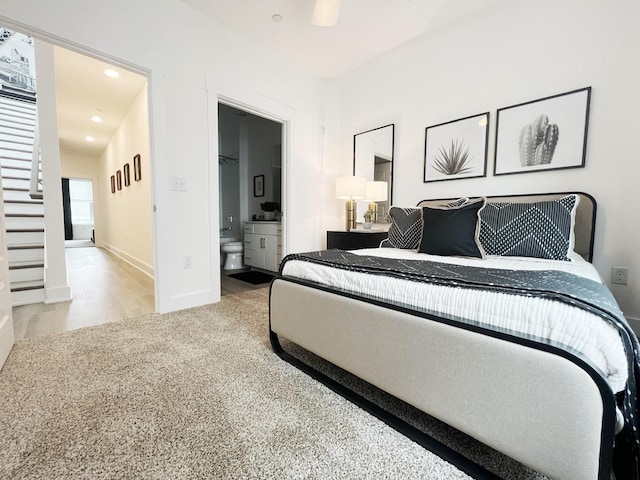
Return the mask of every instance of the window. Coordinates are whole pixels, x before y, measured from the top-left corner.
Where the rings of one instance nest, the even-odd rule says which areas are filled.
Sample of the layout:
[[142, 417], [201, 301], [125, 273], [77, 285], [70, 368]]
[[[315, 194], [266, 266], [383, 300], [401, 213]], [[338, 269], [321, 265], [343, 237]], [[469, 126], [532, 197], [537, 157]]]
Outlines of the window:
[[93, 210], [92, 182], [88, 180], [80, 180], [70, 179], [69, 184], [72, 224], [77, 225], [93, 225], [94, 221]]

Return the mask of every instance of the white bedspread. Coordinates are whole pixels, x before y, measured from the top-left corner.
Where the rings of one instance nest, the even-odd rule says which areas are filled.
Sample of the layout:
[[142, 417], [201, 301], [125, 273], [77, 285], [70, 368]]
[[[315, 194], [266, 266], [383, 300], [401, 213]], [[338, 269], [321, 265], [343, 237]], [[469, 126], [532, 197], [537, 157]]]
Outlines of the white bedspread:
[[[324, 284], [356, 293], [360, 293], [444, 314], [465, 318], [559, 343], [578, 351], [602, 372], [614, 392], [623, 390], [627, 377], [627, 362], [622, 342], [616, 328], [595, 315], [584, 311], [576, 307], [552, 300], [526, 296], [516, 296], [497, 292], [455, 288], [421, 283], [402, 279], [349, 271], [303, 261], [296, 260], [285, 263], [283, 274]], [[380, 256], [405, 259], [420, 259], [490, 268], [530, 270], [560, 270], [601, 282], [599, 275], [593, 266], [577, 255], [569, 262], [518, 257], [502, 257], [490, 256], [486, 259], [435, 256], [417, 253], [416, 251], [386, 248], [353, 250], [353, 254]]]

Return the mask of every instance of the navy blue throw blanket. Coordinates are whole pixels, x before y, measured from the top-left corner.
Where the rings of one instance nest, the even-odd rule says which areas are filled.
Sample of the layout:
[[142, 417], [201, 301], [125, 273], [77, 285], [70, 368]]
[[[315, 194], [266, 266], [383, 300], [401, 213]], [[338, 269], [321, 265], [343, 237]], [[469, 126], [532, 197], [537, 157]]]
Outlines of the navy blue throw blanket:
[[617, 479], [640, 479], [640, 435], [638, 431], [637, 385], [640, 380], [640, 345], [636, 336], [628, 324], [612, 294], [603, 284], [578, 276], [564, 272], [549, 270], [542, 271], [510, 270], [467, 266], [420, 260], [408, 260], [359, 255], [340, 250], [322, 251], [289, 255], [283, 260], [280, 270], [281, 276], [286, 261], [297, 260], [330, 266], [335, 268], [377, 275], [385, 275], [412, 281], [425, 282], [443, 286], [496, 291], [509, 294], [540, 297], [569, 304], [594, 314], [616, 327], [619, 332], [627, 355], [629, 375], [625, 391], [618, 394], [617, 401], [625, 419], [624, 430], [617, 435], [613, 463]]

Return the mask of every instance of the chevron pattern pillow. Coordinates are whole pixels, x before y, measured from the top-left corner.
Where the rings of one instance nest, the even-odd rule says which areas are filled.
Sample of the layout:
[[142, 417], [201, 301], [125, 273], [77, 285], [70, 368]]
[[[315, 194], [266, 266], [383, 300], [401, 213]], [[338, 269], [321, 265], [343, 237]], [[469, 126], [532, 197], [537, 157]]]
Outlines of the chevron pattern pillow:
[[421, 240], [422, 230], [422, 216], [420, 208], [404, 208], [392, 206], [389, 211], [392, 223], [389, 229], [389, 235], [384, 247], [398, 248], [403, 249], [417, 249]]
[[486, 207], [480, 213], [481, 220], [480, 241], [488, 255], [519, 256], [569, 261], [568, 255], [573, 249], [573, 228], [575, 221], [575, 211], [580, 198], [576, 195], [568, 195], [558, 200], [529, 203], [487, 203]]

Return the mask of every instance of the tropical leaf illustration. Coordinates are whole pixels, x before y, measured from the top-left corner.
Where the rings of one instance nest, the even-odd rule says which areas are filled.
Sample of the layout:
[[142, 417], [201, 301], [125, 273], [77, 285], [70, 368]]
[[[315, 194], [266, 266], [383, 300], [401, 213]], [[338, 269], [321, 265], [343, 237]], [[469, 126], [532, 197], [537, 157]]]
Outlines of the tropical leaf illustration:
[[448, 150], [444, 145], [440, 146], [438, 153], [434, 159], [433, 168], [440, 173], [447, 175], [455, 175], [472, 172], [473, 168], [469, 164], [473, 157], [469, 153], [469, 147], [465, 145], [463, 141], [456, 139], [451, 141]]

